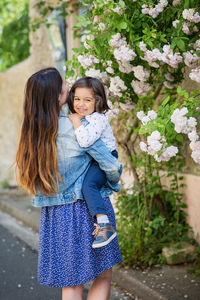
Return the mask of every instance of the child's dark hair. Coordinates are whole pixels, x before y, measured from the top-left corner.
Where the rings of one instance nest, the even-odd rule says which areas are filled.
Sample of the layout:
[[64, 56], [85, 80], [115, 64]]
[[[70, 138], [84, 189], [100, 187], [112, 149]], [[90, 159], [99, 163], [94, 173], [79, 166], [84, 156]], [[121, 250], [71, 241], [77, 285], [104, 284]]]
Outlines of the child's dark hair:
[[76, 88], [84, 88], [84, 87], [92, 89], [94, 95], [95, 101], [95, 112], [102, 113], [103, 113], [109, 110], [110, 109], [107, 103], [107, 100], [104, 87], [100, 80], [96, 79], [98, 78], [88, 77], [82, 77], [75, 82], [70, 90], [69, 94], [68, 95], [67, 101], [69, 108], [72, 113], [75, 113], [74, 106], [74, 96]]

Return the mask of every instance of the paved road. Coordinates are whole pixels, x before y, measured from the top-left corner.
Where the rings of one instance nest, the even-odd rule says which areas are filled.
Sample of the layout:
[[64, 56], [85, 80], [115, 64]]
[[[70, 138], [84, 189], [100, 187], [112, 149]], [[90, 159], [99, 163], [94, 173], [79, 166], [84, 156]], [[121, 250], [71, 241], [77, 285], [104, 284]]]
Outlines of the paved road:
[[[61, 300], [61, 289], [57, 288], [51, 288], [43, 286], [37, 283], [37, 253], [36, 251], [13, 234], [6, 228], [0, 225], [0, 300]], [[111, 294], [111, 300], [134, 299], [133, 297], [126, 295], [122, 292], [116, 288], [113, 288]], [[87, 294], [87, 290], [89, 285], [87, 284], [84, 293], [83, 300], [86, 300]]]
[[0, 293], [0, 299], [5, 300], [52, 300], [61, 299], [61, 290], [59, 289], [49, 288], [38, 284], [36, 276], [37, 272], [37, 253], [24, 243], [19, 240], [10, 233], [4, 228], [0, 225]]

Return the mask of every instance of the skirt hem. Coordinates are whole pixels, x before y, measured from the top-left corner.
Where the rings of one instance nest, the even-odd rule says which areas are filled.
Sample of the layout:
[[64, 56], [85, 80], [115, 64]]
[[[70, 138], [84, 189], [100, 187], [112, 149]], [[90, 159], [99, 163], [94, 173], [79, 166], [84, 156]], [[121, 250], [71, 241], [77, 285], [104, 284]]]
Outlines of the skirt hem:
[[67, 287], [71, 287], [80, 285], [85, 284], [89, 282], [94, 280], [98, 276], [105, 271], [109, 269], [114, 267], [117, 264], [122, 262], [122, 260], [119, 261], [115, 263], [110, 265], [111, 266], [105, 266], [107, 267], [103, 270], [98, 272], [95, 276], [91, 276], [91, 278], [86, 279], [81, 281], [81, 282], [74, 284], [70, 284], [66, 285], [68, 284], [63, 285], [59, 284], [52, 284], [44, 283], [38, 280], [38, 283], [49, 287], [62, 288]]

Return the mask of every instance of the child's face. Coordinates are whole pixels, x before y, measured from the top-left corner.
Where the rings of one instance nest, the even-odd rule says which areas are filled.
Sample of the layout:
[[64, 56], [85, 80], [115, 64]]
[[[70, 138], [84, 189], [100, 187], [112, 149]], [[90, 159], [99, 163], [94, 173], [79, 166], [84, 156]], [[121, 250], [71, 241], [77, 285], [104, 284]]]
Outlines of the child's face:
[[74, 108], [75, 112], [84, 117], [85, 116], [89, 115], [94, 112], [95, 108], [95, 100], [94, 95], [92, 89], [85, 87], [79, 87], [75, 89], [74, 98]]

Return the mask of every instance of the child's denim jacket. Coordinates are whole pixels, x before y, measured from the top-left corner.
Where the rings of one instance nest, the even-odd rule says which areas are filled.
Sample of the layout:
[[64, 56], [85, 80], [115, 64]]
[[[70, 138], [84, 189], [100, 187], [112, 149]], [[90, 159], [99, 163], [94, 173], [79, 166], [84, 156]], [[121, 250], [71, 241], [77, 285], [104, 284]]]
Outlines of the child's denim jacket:
[[106, 174], [108, 180], [105, 186], [101, 188], [101, 195], [104, 197], [108, 196], [112, 194], [112, 190], [119, 191], [120, 187], [118, 183], [122, 171], [122, 167], [118, 160], [113, 156], [105, 145], [100, 139], [88, 148], [81, 148], [78, 143], [75, 136], [73, 126], [66, 113], [61, 111], [59, 117], [59, 124], [57, 140], [57, 150], [58, 170], [63, 180], [64, 184], [59, 180], [59, 188], [57, 194], [52, 194], [52, 196], [43, 195], [38, 189], [38, 191], [32, 202], [33, 206], [44, 206], [59, 205], [76, 202], [79, 199], [83, 199], [82, 191], [82, 186], [85, 175], [91, 163], [93, 157], [98, 163], [100, 167]]

